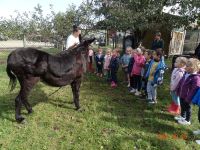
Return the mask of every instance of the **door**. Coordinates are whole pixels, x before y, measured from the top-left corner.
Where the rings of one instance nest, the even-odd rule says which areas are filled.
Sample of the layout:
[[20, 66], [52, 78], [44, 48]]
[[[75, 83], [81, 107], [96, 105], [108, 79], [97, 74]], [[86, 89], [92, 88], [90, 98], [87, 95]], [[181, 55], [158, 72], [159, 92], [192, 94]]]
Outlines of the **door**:
[[185, 30], [180, 31], [176, 30], [175, 30], [171, 32], [171, 38], [172, 38], [170, 42], [169, 51], [169, 55], [181, 55], [183, 51], [184, 43], [186, 32]]

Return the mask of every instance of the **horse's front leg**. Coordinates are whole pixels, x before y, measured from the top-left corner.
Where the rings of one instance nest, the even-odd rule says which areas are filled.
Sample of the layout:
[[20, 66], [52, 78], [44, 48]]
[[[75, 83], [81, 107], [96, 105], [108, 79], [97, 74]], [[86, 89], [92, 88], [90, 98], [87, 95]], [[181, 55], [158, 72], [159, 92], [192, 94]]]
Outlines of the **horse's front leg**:
[[80, 107], [79, 100], [80, 87], [81, 83], [81, 78], [79, 78], [75, 80], [71, 83], [71, 86], [73, 94], [73, 98], [76, 109], [77, 111]]

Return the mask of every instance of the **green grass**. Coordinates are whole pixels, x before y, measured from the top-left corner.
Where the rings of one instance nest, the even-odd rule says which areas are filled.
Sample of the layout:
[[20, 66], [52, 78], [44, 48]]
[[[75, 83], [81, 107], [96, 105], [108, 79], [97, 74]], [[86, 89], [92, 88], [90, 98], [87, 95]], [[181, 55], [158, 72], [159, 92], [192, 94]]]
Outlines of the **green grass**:
[[[158, 104], [154, 105], [148, 105], [145, 101], [138, 98], [129, 93], [125, 85], [120, 83], [118, 88], [113, 89], [102, 79], [97, 78], [94, 74], [85, 74], [80, 93], [80, 104], [86, 110], [82, 112], [75, 111], [73, 103], [71, 105], [72, 97], [71, 89], [68, 85], [50, 97], [48, 96], [58, 88], [53, 88], [40, 83], [33, 89], [30, 95], [29, 100], [33, 107], [34, 113], [29, 116], [24, 108], [23, 114], [26, 118], [27, 124], [19, 124], [14, 121], [14, 100], [19, 90], [19, 83], [15, 90], [10, 93], [8, 87], [9, 81], [5, 71], [6, 65], [6, 59], [9, 52], [0, 52], [0, 66], [0, 149], [18, 150], [25, 149], [30, 149], [37, 150], [41, 149], [60, 150], [73, 149], [78, 150], [82, 149], [91, 150], [102, 149], [127, 150], [131, 149], [154, 150], [181, 150], [185, 149], [192, 150], [200, 148], [195, 142], [200, 136], [193, 136], [191, 131], [200, 128], [197, 118], [197, 107], [193, 107], [192, 126], [183, 126], [179, 125], [174, 121], [173, 117], [165, 111], [166, 107], [171, 101], [169, 94], [169, 82], [170, 70], [166, 74], [164, 86], [159, 87], [158, 92]], [[122, 73], [119, 71], [120, 81], [122, 80]], [[181, 137], [186, 135], [187, 139]], [[56, 51], [51, 50], [52, 53]]]

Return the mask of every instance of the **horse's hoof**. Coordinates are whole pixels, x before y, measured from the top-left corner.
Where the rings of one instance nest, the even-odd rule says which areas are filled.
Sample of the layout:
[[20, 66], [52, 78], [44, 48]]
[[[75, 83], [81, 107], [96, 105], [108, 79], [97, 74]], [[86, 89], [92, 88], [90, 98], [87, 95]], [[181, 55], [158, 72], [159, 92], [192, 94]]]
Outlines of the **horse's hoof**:
[[28, 114], [34, 113], [33, 112], [33, 110], [31, 108], [29, 111], [28, 109]]
[[86, 110], [84, 108], [80, 108], [79, 106], [79, 109], [75, 109], [79, 112], [84, 112]]
[[74, 109], [78, 111], [80, 108], [81, 107], [77, 107]]
[[21, 116], [17, 117], [16, 116], [16, 120], [19, 124], [20, 123], [24, 122], [25, 118]]
[[75, 102], [71, 101], [67, 103], [72, 104]]

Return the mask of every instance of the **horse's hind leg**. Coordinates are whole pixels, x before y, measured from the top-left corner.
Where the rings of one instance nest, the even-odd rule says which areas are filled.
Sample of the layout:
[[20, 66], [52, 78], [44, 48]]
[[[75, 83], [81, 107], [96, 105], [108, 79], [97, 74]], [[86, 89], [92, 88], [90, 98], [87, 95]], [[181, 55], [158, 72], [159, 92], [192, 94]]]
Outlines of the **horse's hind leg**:
[[79, 95], [81, 82], [81, 78], [79, 78], [75, 80], [71, 83], [71, 86], [73, 94], [74, 103], [76, 107], [76, 111], [77, 110], [80, 108], [79, 99]]
[[28, 102], [27, 98], [29, 93], [33, 87], [39, 80], [39, 78], [35, 77], [29, 77], [27, 78], [19, 78], [19, 80], [21, 87], [19, 95], [16, 97], [15, 101], [16, 115], [15, 117], [18, 122], [20, 122], [24, 120], [24, 119], [21, 115], [21, 107], [23, 103], [26, 109], [27, 109], [28, 113], [31, 113], [32, 111], [32, 109], [29, 103]]
[[16, 98], [15, 101], [15, 118], [17, 122], [21, 122], [25, 119], [21, 116], [21, 107], [22, 105], [20, 93]]
[[30, 78], [26, 78], [24, 81], [23, 87], [22, 98], [22, 102], [27, 110], [29, 112], [27, 113], [32, 113], [32, 108], [28, 101], [28, 95], [35, 84], [38, 82], [40, 78], [38, 77], [28, 77]]

